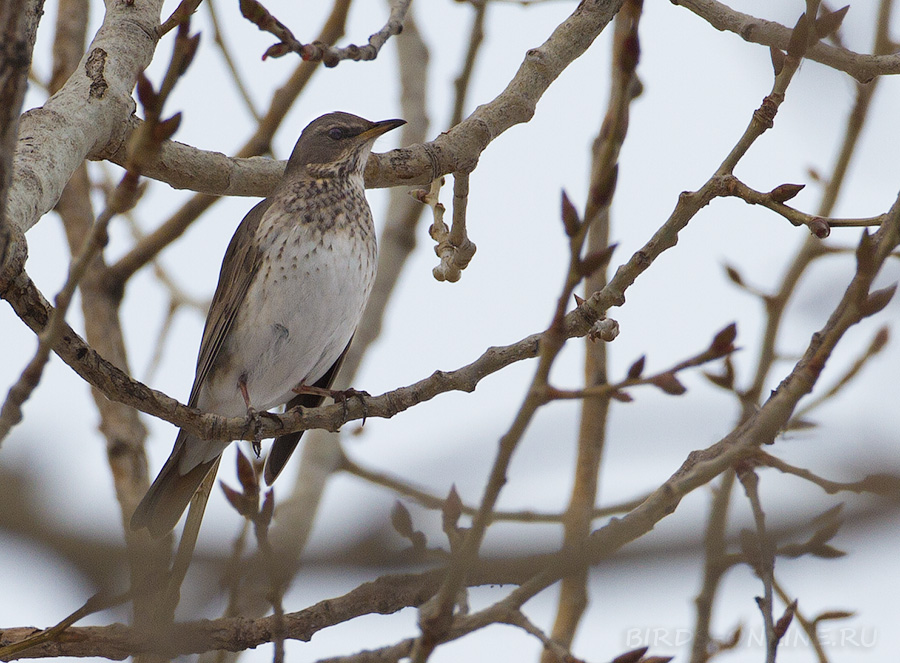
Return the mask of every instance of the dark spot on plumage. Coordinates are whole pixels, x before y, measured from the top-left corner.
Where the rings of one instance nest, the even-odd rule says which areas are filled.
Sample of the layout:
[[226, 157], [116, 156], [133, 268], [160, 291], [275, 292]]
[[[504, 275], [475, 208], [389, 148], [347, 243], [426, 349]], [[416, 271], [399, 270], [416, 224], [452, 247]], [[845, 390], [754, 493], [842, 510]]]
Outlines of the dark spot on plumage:
[[286, 340], [289, 336], [289, 331], [287, 327], [279, 323], [275, 323], [273, 326], [273, 330], [275, 334], [276, 338], [276, 342]]

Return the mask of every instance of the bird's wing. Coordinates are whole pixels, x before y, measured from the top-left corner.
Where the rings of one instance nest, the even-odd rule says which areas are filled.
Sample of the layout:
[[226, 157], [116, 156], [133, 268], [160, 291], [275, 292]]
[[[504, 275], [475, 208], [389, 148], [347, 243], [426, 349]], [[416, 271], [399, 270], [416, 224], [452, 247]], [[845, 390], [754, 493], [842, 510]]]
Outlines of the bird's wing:
[[[271, 485], [283, 469], [299, 442], [304, 430], [277, 437], [273, 443], [265, 464], [264, 477], [267, 485]], [[285, 405], [285, 412], [296, 407], [312, 408], [320, 406], [324, 399], [324, 395], [300, 393], [293, 398]], [[326, 389], [330, 388], [343, 362], [352, 341], [352, 339], [335, 362], [313, 386], [319, 388]]]
[[195, 378], [189, 401], [190, 407], [196, 407], [200, 389], [209, 373], [229, 332], [251, 283], [259, 268], [261, 255], [256, 243], [249, 240], [254, 237], [261, 220], [270, 205], [268, 197], [256, 205], [246, 215], [232, 238], [224, 257], [216, 290], [213, 297], [203, 334], [197, 364]]
[[[215, 361], [253, 278], [259, 267], [259, 251], [251, 240], [270, 203], [267, 199], [257, 204], [244, 218], [226, 250], [219, 277], [202, 337], [195, 378], [188, 404], [196, 408], [201, 387]], [[171, 455], [133, 514], [131, 521], [132, 531], [146, 526], [154, 537], [160, 537], [174, 527], [194, 493], [207, 474], [216, 464], [216, 459], [202, 461], [183, 472], [181, 465], [188, 446], [205, 443], [180, 429]]]

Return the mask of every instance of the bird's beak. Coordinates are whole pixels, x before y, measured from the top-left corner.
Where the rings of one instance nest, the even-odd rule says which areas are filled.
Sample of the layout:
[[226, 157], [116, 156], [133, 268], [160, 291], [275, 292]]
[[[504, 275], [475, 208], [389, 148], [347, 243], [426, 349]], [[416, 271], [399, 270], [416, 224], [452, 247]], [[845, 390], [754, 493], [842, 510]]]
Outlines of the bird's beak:
[[401, 119], [390, 119], [373, 123], [373, 126], [369, 129], [359, 134], [358, 138], [365, 140], [373, 140], [387, 132], [406, 124], [406, 121]]

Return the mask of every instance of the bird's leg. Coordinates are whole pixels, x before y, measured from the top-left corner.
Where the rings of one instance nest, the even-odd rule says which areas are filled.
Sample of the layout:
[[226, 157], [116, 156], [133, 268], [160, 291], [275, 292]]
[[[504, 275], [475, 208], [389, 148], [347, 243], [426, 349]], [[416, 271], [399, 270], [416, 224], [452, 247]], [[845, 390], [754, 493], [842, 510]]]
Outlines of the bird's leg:
[[259, 432], [261, 424], [260, 415], [258, 411], [252, 407], [246, 382], [246, 375], [242, 374], [239, 378], [238, 383], [239, 389], [247, 409], [248, 416], [251, 417], [254, 423], [254, 436], [251, 443], [253, 451], [259, 460], [261, 453], [261, 442], [262, 438]]
[[318, 395], [324, 397], [334, 398], [332, 390], [305, 384], [301, 382], [301, 383], [293, 388], [292, 391], [297, 394], [307, 394]]
[[348, 415], [347, 404], [350, 398], [354, 396], [358, 398], [363, 408], [362, 424], [364, 426], [368, 411], [366, 397], [372, 397], [368, 392], [352, 388], [348, 388], [343, 390], [335, 390], [314, 386], [307, 385], [301, 383], [291, 390], [298, 394], [312, 394], [330, 398], [336, 403], [341, 403], [343, 406], [343, 413], [345, 420]]

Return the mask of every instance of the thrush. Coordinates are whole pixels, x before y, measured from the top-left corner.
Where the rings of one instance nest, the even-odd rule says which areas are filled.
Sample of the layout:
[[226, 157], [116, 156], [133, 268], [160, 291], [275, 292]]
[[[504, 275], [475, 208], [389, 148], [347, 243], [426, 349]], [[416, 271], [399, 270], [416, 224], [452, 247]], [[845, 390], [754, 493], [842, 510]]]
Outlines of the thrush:
[[[202, 337], [189, 406], [224, 416], [242, 416], [249, 411], [265, 411], [280, 405], [314, 407], [321, 403], [336, 374], [361, 317], [375, 277], [377, 248], [371, 212], [365, 197], [363, 171], [375, 138], [405, 123], [401, 119], [372, 122], [348, 113], [336, 112], [317, 118], [304, 129], [287, 163], [282, 181], [271, 195], [256, 205], [244, 218], [228, 245]], [[180, 430], [170, 456], [132, 516], [131, 529], [147, 528], [153, 536], [161, 536], [171, 530], [180, 518], [188, 502], [231, 440], [205, 440]], [[302, 432], [276, 437], [263, 470], [266, 482], [273, 483], [297, 445]], [[314, 387], [304, 394], [303, 387]]]

